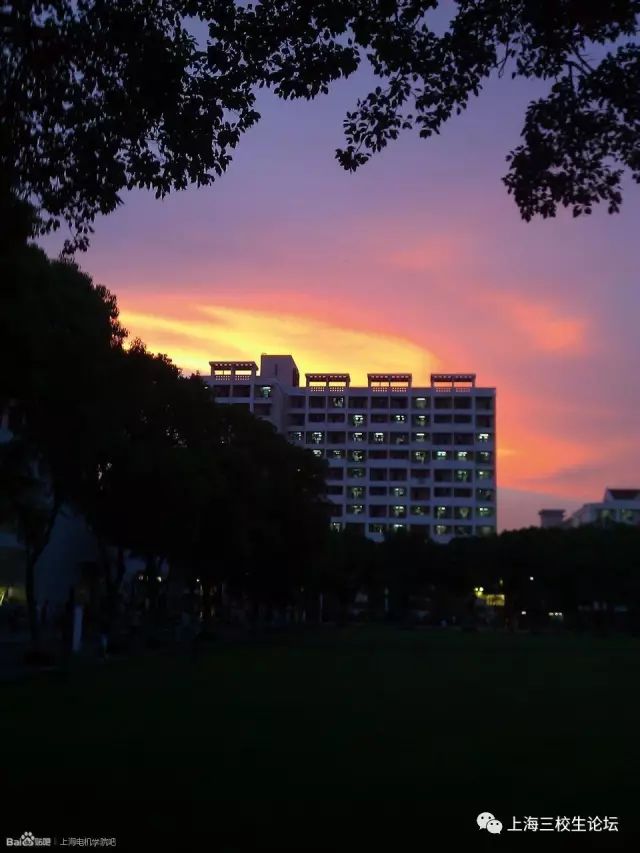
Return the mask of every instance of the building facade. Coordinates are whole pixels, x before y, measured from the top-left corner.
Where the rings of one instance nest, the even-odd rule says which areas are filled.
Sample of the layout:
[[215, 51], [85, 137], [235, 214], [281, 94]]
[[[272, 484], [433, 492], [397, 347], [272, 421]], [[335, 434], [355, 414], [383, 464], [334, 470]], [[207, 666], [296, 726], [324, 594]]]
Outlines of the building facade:
[[620, 523], [634, 525], [640, 524], [640, 489], [620, 488], [607, 488], [604, 493], [603, 500], [599, 502], [584, 504], [580, 509], [576, 510], [568, 520], [569, 526], [578, 526], [595, 523]]
[[558, 510], [544, 509], [539, 512], [542, 528], [551, 526], [569, 528], [592, 524], [605, 524], [610, 523], [636, 525], [640, 525], [640, 489], [632, 488], [617, 488], [607, 487], [605, 491], [602, 501], [586, 503], [565, 519], [565, 510]]
[[242, 405], [259, 417], [269, 420], [292, 444], [307, 448], [328, 463], [328, 496], [334, 507], [331, 524], [336, 530], [349, 526], [374, 539], [381, 539], [386, 531], [420, 528], [436, 541], [446, 542], [455, 537], [492, 534], [497, 530], [495, 406], [496, 388], [477, 387], [475, 374], [432, 374], [429, 386], [414, 387], [411, 374], [369, 374], [367, 386], [352, 387], [348, 373], [306, 373], [304, 387], [292, 355], [261, 355], [260, 369], [253, 361], [210, 361], [211, 375], [204, 379], [212, 388], [217, 403]]

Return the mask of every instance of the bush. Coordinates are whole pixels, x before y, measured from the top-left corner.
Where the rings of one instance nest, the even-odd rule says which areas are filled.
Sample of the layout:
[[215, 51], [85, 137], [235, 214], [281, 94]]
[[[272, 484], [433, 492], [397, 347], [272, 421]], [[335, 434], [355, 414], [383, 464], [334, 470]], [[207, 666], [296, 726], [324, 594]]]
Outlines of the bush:
[[49, 652], [35, 648], [30, 648], [25, 652], [24, 659], [24, 665], [36, 667], [50, 667], [56, 664], [55, 656]]

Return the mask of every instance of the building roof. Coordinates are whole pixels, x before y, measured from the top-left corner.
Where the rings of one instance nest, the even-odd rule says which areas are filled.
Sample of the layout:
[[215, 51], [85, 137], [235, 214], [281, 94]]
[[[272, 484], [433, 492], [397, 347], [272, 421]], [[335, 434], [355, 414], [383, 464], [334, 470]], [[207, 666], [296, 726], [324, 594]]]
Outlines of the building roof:
[[329, 381], [348, 382], [350, 381], [350, 374], [346, 373], [305, 373], [306, 380], [312, 382], [325, 382]]
[[441, 382], [445, 383], [466, 382], [471, 382], [475, 383], [476, 378], [476, 374], [471, 373], [467, 374], [447, 374], [431, 373], [431, 383], [437, 383]]
[[250, 370], [254, 369], [257, 370], [257, 365], [255, 361], [210, 361], [209, 364], [212, 369], [217, 370], [225, 370], [233, 368], [243, 370]]
[[631, 489], [607, 488], [607, 494], [614, 500], [628, 501], [633, 500], [640, 500], [640, 489]]
[[367, 374], [369, 382], [412, 382], [412, 373], [370, 373]]

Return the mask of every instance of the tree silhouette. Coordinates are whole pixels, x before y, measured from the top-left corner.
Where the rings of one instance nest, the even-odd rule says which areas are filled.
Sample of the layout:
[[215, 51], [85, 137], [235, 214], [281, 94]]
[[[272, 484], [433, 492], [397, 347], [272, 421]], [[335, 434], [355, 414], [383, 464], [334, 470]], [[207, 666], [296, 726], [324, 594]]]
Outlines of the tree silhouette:
[[2, 63], [0, 67], [0, 172], [19, 195], [31, 199], [42, 214], [41, 230], [46, 232], [66, 222], [74, 233], [66, 249], [86, 248], [94, 217], [113, 211], [121, 201], [121, 192], [136, 187], [152, 189], [158, 197], [191, 184], [209, 184], [225, 170], [241, 133], [255, 122], [253, 81], [238, 68], [223, 75], [216, 75], [188, 29], [190, 16], [200, 16], [208, 3], [185, 0], [121, 0], [77, 2], [70, 0], [8, 0], [0, 5], [0, 31], [2, 35]]
[[69, 261], [50, 261], [43, 252], [25, 241], [33, 218], [20, 205], [22, 241], [0, 251], [0, 412], [11, 412], [11, 439], [0, 446], [0, 524], [9, 524], [24, 542], [26, 557], [26, 588], [32, 637], [37, 643], [36, 567], [62, 507], [72, 507], [93, 529], [101, 556], [100, 579], [107, 591], [107, 610], [113, 616], [128, 553], [145, 560], [147, 577], [155, 579], [162, 562], [189, 582], [199, 576], [206, 600], [214, 584], [225, 582], [254, 602], [289, 602], [307, 580], [306, 550], [311, 541], [321, 552], [328, 525], [324, 464], [309, 451], [293, 447], [272, 426], [239, 407], [216, 405], [210, 387], [198, 376], [185, 377], [165, 355], [153, 355], [137, 340], [125, 348], [126, 332], [119, 323], [116, 299]]
[[[225, 171], [241, 135], [260, 118], [255, 108], [255, 89], [266, 85], [282, 98], [314, 98], [367, 62], [379, 82], [345, 117], [346, 145], [335, 153], [340, 165], [353, 172], [405, 130], [416, 128], [423, 139], [439, 133], [443, 125], [463, 110], [493, 74], [550, 81], [549, 94], [532, 102], [526, 112], [521, 143], [509, 154], [505, 183], [524, 219], [553, 216], [562, 205], [577, 215], [590, 213], [602, 201], [611, 213], [620, 210], [623, 174], [640, 181], [640, 47], [637, 42], [640, 0], [456, 0], [443, 33], [432, 19], [438, 0], [270, 0], [249, 4], [227, 0], [86, 0], [82, 4], [66, 0], [7, 0], [0, 8], [3, 49], [0, 70], [0, 173], [19, 196], [32, 198], [41, 214], [40, 227], [45, 232], [65, 221], [74, 231], [67, 249], [86, 248], [95, 215], [115, 210], [125, 189], [151, 188], [159, 197], [192, 184], [209, 184]], [[193, 19], [209, 26], [206, 43], [190, 34]]]
[[4, 491], [1, 514], [16, 525], [26, 549], [26, 589], [32, 633], [37, 640], [35, 585], [35, 567], [53, 529], [59, 510], [65, 502], [75, 503], [84, 489], [85, 480], [94, 466], [108, 435], [109, 411], [103, 391], [115, 351], [121, 347], [125, 332], [119, 323], [115, 298], [103, 287], [95, 284], [70, 261], [49, 261], [42, 251], [25, 243], [0, 253], [0, 278], [4, 284], [0, 293], [0, 410], [10, 412], [13, 437], [3, 449], [0, 468]]

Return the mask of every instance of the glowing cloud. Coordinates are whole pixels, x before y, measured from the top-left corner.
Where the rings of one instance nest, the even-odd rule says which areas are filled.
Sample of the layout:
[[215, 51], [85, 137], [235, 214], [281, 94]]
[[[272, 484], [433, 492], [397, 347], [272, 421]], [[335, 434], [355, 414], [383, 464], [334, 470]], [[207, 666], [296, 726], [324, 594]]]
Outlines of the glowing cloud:
[[127, 307], [125, 299], [120, 316], [132, 336], [140, 336], [152, 351], [166, 352], [184, 371], [208, 372], [208, 362], [213, 359], [258, 359], [261, 352], [292, 353], [302, 373], [310, 371], [350, 372], [354, 383], [366, 383], [366, 372], [413, 371], [416, 383], [428, 383], [429, 372], [439, 369], [439, 362], [434, 354], [403, 337], [342, 326], [323, 318], [229, 306], [194, 304], [178, 306], [165, 305], [156, 313]]
[[564, 315], [561, 307], [554, 304], [540, 302], [524, 297], [500, 293], [490, 296], [491, 300], [501, 312], [506, 313], [518, 334], [524, 335], [530, 345], [540, 352], [558, 354], [584, 354], [587, 350], [588, 319], [581, 317], [569, 317]]

